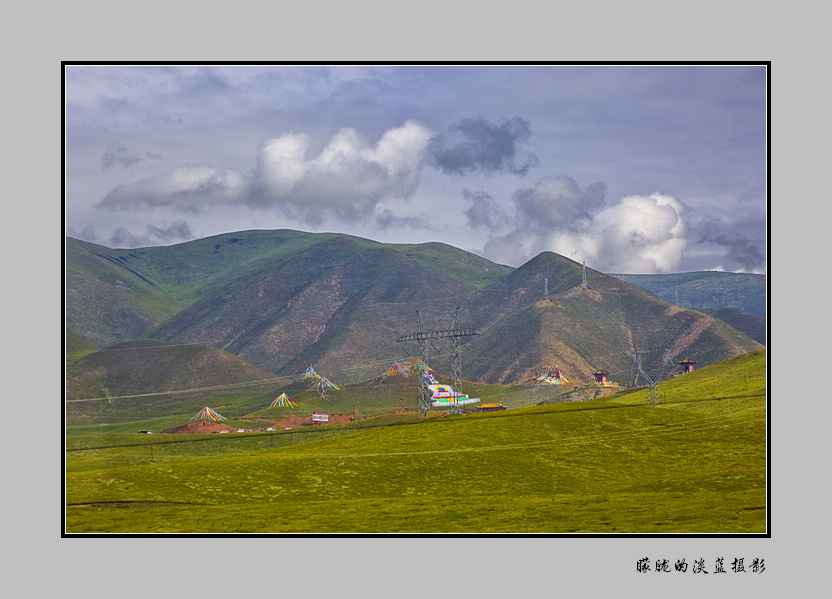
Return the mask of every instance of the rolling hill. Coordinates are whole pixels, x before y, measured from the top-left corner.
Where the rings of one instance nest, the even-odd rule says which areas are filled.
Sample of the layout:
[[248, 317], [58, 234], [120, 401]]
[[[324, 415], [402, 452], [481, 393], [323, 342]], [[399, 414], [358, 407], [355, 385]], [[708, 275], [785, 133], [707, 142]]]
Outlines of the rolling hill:
[[[521, 381], [545, 366], [556, 365], [576, 385], [591, 381], [593, 371], [602, 367], [618, 383], [628, 385], [635, 371], [634, 351], [641, 350], [642, 368], [653, 376], [670, 370], [679, 359], [690, 358], [702, 365], [761, 348], [759, 343], [714, 316], [680, 307], [616, 277], [588, 269], [588, 288], [582, 288], [581, 264], [547, 251], [514, 270], [444, 244], [383, 244], [350, 236], [289, 231], [247, 231], [166, 247], [119, 251], [67, 239], [67, 330], [101, 347], [142, 337], [175, 343], [194, 343], [221, 349], [266, 372], [294, 379], [310, 365], [339, 383], [362, 381], [378, 375], [394, 360], [415, 356], [416, 346], [396, 340], [418, 328], [417, 312], [428, 330], [450, 329], [458, 307], [461, 326], [481, 333], [465, 339], [463, 347], [463, 378], [492, 384]], [[439, 338], [427, 345], [429, 362], [438, 372], [450, 373], [450, 347]], [[549, 299], [543, 298], [548, 283]]]
[[[73, 423], [115, 416], [131, 419], [193, 410], [195, 405], [204, 404], [206, 397], [216, 398], [219, 392], [238, 393], [243, 390], [286, 386], [289, 381], [253, 365], [230, 353], [210, 346], [193, 343], [174, 343], [150, 339], [138, 339], [90, 353], [67, 366], [65, 394], [67, 421]], [[130, 404], [127, 408], [113, 404], [114, 397]]]

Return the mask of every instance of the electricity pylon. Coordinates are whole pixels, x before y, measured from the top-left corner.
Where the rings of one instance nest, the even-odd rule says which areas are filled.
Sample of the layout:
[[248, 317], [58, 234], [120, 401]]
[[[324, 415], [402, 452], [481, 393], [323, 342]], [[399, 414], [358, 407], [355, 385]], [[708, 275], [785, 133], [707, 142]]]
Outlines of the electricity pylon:
[[[427, 339], [450, 338], [451, 346], [451, 367], [454, 389], [455, 393], [460, 393], [459, 387], [461, 379], [461, 358], [460, 337], [479, 335], [482, 331], [471, 329], [462, 329], [459, 325], [459, 307], [457, 307], [454, 322], [452, 329], [427, 331], [419, 312], [417, 310], [418, 327], [416, 332], [398, 338], [397, 342], [416, 341], [417, 345], [417, 352], [425, 367], [427, 366]], [[430, 408], [430, 400], [428, 396], [428, 384], [425, 376], [426, 372], [418, 372], [419, 378], [419, 396], [418, 407], [421, 418], [426, 416]], [[455, 398], [451, 403], [449, 412], [458, 412], [460, 407]]]
[[659, 398], [658, 385], [661, 381], [664, 374], [665, 367], [669, 364], [672, 368], [673, 365], [670, 359], [670, 353], [668, 349], [664, 349], [662, 365], [658, 375], [655, 379], [651, 378], [642, 367], [641, 360], [641, 354], [650, 352], [655, 350], [635, 350], [634, 355], [636, 363], [636, 370], [633, 381], [633, 386], [636, 386], [640, 374], [647, 383], [647, 404], [653, 406], [659, 406]]

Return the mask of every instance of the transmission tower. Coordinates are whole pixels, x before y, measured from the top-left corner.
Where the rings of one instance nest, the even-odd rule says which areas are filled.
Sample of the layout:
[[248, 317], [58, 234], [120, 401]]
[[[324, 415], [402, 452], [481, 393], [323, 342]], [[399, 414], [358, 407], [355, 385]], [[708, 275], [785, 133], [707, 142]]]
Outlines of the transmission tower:
[[425, 416], [429, 407], [430, 403], [428, 395], [428, 383], [426, 377], [426, 371], [428, 358], [427, 339], [427, 329], [419, 311], [417, 311], [417, 327], [416, 338], [417, 355], [420, 360], [417, 369], [419, 398], [418, 401], [418, 407], [420, 416]]
[[640, 374], [642, 372], [641, 363], [641, 354], [649, 352], [651, 350], [635, 350], [633, 354], [634, 364], [634, 372], [633, 377], [631, 383], [631, 387], [637, 387]]
[[549, 297], [548, 288], [548, 278], [544, 278], [544, 300], [548, 301]]
[[[450, 338], [451, 352], [451, 374], [453, 382], [453, 387], [455, 394], [461, 395], [461, 344], [460, 335], [455, 335]], [[456, 396], [451, 401], [449, 408], [449, 413], [460, 413], [460, 405]], [[460, 332], [459, 319], [459, 307], [456, 307], [455, 316], [452, 330], [456, 332]]]
[[643, 377], [648, 386], [647, 391], [647, 405], [659, 406], [659, 398], [658, 385], [662, 380], [666, 366], [669, 365], [673, 366], [670, 357], [669, 349], [665, 349], [663, 353], [662, 365], [658, 375], [655, 379], [651, 378], [642, 367], [641, 354], [648, 353], [655, 350], [635, 350], [634, 355], [636, 363], [636, 370], [633, 381], [633, 387], [637, 384], [639, 375]]
[[586, 273], [586, 268], [585, 261], [583, 261], [582, 272], [582, 281], [581, 288], [583, 289], [587, 289], [588, 287]]
[[[462, 329], [459, 325], [459, 307], [457, 307], [452, 329], [428, 331], [418, 311], [417, 310], [418, 327], [416, 332], [398, 338], [397, 342], [416, 341], [417, 345], [417, 352], [426, 368], [427, 362], [427, 339], [450, 338], [451, 346], [451, 367], [454, 391], [460, 393], [461, 369], [461, 337], [481, 334], [480, 330]], [[420, 416], [425, 417], [430, 408], [430, 400], [428, 396], [428, 384], [425, 376], [426, 372], [418, 372], [419, 378], [419, 398], [418, 407]], [[459, 412], [459, 404], [455, 398], [450, 404], [449, 413]]]

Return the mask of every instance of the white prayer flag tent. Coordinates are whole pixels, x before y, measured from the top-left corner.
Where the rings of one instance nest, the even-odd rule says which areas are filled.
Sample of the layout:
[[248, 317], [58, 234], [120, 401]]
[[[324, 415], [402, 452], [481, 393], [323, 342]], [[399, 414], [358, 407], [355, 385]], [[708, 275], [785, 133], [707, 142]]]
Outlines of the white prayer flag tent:
[[295, 408], [298, 405], [285, 394], [287, 393], [281, 393], [270, 405], [269, 407], [287, 406]]
[[204, 421], [219, 422], [226, 420], [226, 418], [215, 411], [207, 406], [203, 408], [198, 413], [191, 418], [191, 421], [204, 420]]

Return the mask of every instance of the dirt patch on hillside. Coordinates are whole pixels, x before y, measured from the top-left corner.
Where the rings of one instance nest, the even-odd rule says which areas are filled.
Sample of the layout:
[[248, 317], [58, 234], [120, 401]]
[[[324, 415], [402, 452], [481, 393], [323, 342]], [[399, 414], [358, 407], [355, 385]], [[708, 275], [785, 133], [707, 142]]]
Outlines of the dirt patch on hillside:
[[237, 429], [221, 423], [205, 422], [201, 421], [199, 422], [195, 422], [164, 431], [164, 433], [181, 434], [208, 434], [225, 430], [229, 432], [235, 431]]
[[676, 340], [669, 350], [669, 355], [673, 356], [681, 354], [684, 350], [691, 346], [696, 339], [709, 327], [714, 323], [714, 319], [710, 317], [703, 317], [694, 321]]
[[586, 287], [588, 288], [581, 288], [581, 293], [596, 302], [602, 302], [603, 298], [601, 294], [598, 290], [593, 289]]
[[[238, 428], [244, 428], [246, 432], [258, 432], [269, 427], [279, 430], [309, 426], [313, 426], [310, 415], [289, 415], [279, 419], [236, 419], [235, 422], [250, 423], [250, 426], [239, 427], [226, 424], [200, 421], [173, 428], [162, 432], [166, 434], [208, 434], [219, 433], [224, 430], [228, 432], [237, 432]], [[329, 413], [329, 424], [339, 424], [354, 421], [354, 414], [335, 414]], [[402, 406], [391, 413], [398, 414], [410, 413], [415, 411]], [[426, 417], [435, 417], [444, 415], [443, 411], [430, 411]], [[369, 418], [366, 416], [359, 416], [359, 420]]]
[[[272, 427], [279, 430], [304, 426], [312, 426], [311, 416], [292, 415], [279, 419], [251, 419], [247, 420], [241, 419], [236, 421], [250, 423], [252, 426], [238, 427], [222, 423], [207, 422], [203, 421], [195, 422], [164, 431], [167, 434], [207, 434], [218, 433], [224, 430], [228, 432], [237, 432], [238, 428], [243, 428], [247, 431], [257, 432], [262, 428]], [[353, 420], [353, 414], [329, 414], [329, 423], [345, 423]]]

